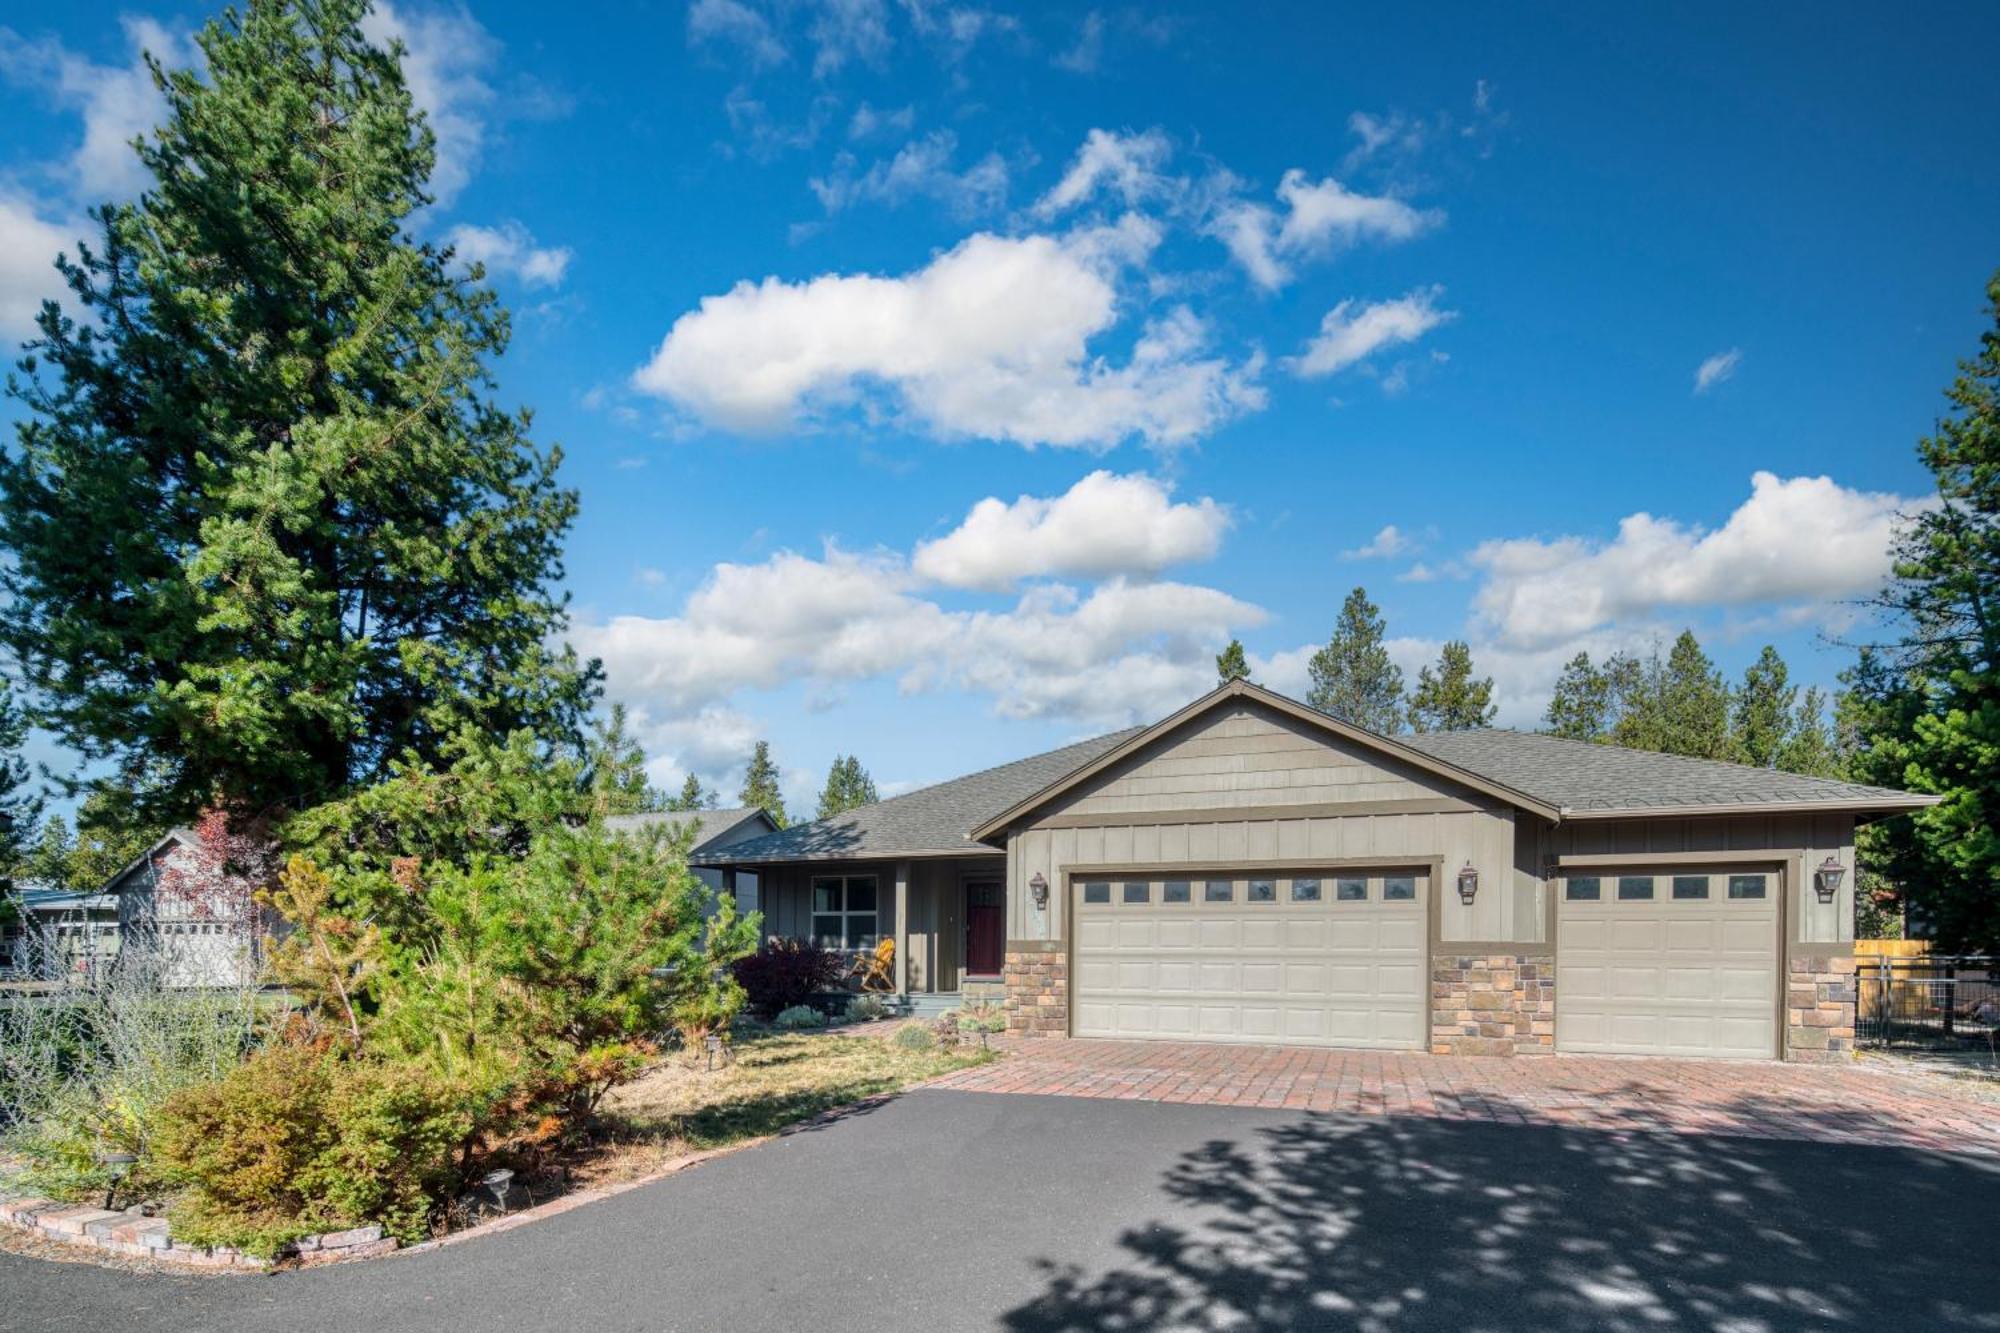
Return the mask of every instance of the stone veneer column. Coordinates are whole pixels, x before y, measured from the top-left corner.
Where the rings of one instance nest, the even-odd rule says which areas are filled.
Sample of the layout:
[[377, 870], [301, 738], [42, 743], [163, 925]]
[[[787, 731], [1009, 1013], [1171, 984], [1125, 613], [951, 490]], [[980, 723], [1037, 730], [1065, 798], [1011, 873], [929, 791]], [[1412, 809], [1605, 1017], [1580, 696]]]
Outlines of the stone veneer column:
[[1060, 941], [1008, 940], [1004, 958], [1005, 1008], [1009, 1032], [1028, 1037], [1067, 1038], [1069, 1029], [1069, 997], [1066, 950]]
[[1788, 962], [1785, 1059], [1797, 1062], [1835, 1063], [1853, 1060], [1855, 1048], [1856, 959], [1852, 957], [1795, 957]]
[[1507, 1056], [1552, 1053], [1554, 1048], [1555, 959], [1544, 954], [1434, 954], [1431, 964], [1431, 1050], [1434, 1054]]

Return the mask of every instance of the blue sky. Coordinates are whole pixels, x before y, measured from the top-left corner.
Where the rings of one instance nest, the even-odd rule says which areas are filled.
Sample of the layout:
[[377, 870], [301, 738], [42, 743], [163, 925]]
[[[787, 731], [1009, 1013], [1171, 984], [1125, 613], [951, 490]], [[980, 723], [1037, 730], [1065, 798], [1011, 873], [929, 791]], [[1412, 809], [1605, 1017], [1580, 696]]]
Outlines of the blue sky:
[[[1213, 652], [1240, 634], [1268, 684], [1303, 692], [1303, 659], [1356, 583], [1381, 605], [1407, 671], [1456, 636], [1499, 681], [1503, 722], [1531, 726], [1568, 654], [1646, 646], [1691, 624], [1731, 674], [1774, 641], [1805, 680], [1827, 684], [1847, 662], [1853, 600], [1879, 581], [1893, 519], [1926, 489], [1911, 448], [1981, 329], [1981, 285], [2000, 259], [2000, 90], [1984, 57], [2000, 36], [1992, 6], [1931, 6], [1918, 21], [1874, 7], [1387, 7], [982, 8], [867, 0], [600, 7], [555, 24], [546, 5], [403, 3], [370, 21], [408, 43], [411, 84], [441, 133], [440, 201], [415, 226], [485, 260], [518, 321], [502, 393], [533, 408], [584, 501], [568, 558], [578, 643], [606, 660], [611, 693], [632, 705], [663, 783], [691, 769], [733, 791], [750, 740], [767, 736], [802, 802], [836, 753], [852, 751], [893, 791], [1165, 712], [1211, 683]], [[137, 43], [184, 61], [200, 8], [79, 5], [8, 16], [0, 47], [0, 333], [15, 339], [82, 207], [139, 188], [118, 146], [153, 110], [133, 63]]]

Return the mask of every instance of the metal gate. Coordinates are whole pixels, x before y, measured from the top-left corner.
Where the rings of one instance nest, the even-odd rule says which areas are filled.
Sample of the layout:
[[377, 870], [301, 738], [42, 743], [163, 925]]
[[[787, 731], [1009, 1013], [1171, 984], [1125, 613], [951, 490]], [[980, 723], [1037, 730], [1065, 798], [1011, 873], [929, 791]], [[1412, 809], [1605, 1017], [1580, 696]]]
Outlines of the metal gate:
[[1856, 976], [1857, 1040], [1861, 1045], [1918, 1047], [1935, 1050], [2000, 1050], [2000, 959], [1980, 956], [1929, 955], [1861, 960]]

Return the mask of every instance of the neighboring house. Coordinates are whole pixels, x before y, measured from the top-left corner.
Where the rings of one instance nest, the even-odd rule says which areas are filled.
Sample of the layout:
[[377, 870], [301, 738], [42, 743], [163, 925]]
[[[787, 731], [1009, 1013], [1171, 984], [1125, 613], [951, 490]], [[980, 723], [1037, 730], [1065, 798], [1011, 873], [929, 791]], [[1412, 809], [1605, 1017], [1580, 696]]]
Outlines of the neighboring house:
[[[700, 857], [779, 830], [775, 821], [760, 807], [657, 812], [607, 817], [605, 825], [615, 831], [661, 826], [677, 832], [691, 825], [698, 826], [690, 852], [691, 863]], [[757, 878], [753, 871], [736, 875], [732, 888], [739, 910], [746, 913], [759, 909]], [[715, 868], [693, 867], [695, 875], [718, 894], [725, 890], [725, 874]]]
[[116, 897], [104, 893], [90, 894], [33, 884], [20, 886], [12, 901], [20, 915], [0, 922], [0, 979], [53, 980], [58, 976], [104, 966], [117, 957], [120, 937]]
[[1497, 1054], [1563, 1051], [1828, 1059], [1852, 1048], [1853, 835], [1857, 824], [1932, 804], [1934, 797], [1505, 730], [1379, 736], [1240, 680], [1219, 688], [1154, 726], [1112, 734], [700, 855], [726, 876], [759, 875], [767, 930], [859, 950], [894, 935], [899, 990], [1004, 1000], [1013, 1029], [1033, 1035], [1179, 1039]]
[[101, 893], [115, 900], [124, 950], [143, 948], [160, 964], [160, 984], [177, 988], [230, 987], [252, 983], [259, 973], [262, 938], [271, 924], [253, 901], [251, 881], [229, 870], [224, 851], [206, 841], [197, 829], [173, 828], [107, 882]]

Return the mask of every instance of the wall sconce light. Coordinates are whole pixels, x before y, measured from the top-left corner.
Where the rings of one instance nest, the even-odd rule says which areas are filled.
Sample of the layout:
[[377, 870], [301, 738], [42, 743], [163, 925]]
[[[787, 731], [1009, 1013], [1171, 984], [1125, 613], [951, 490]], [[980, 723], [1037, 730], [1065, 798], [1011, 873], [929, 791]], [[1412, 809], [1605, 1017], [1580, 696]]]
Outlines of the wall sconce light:
[[1046, 909], [1049, 898], [1049, 885], [1044, 876], [1038, 871], [1034, 874], [1029, 882], [1029, 887], [1034, 904], [1038, 910]]
[[1845, 867], [1830, 853], [1825, 860], [1815, 870], [1814, 878], [1816, 894], [1822, 904], [1831, 904], [1837, 896], [1845, 875]]
[[1457, 874], [1457, 889], [1463, 905], [1469, 906], [1473, 904], [1478, 886], [1478, 872], [1469, 861]]

